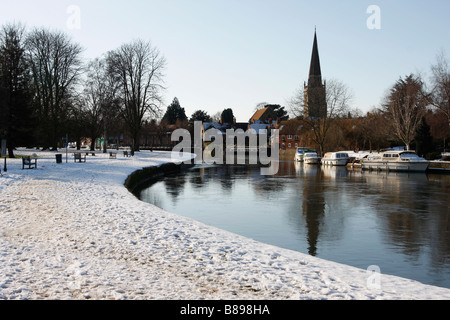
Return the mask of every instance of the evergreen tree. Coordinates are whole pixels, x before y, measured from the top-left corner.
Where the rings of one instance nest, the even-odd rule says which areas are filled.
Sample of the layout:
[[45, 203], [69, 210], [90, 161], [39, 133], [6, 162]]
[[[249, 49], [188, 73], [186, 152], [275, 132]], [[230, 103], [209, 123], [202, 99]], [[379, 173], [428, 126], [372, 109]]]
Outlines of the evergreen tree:
[[234, 115], [232, 109], [228, 108], [223, 111], [221, 115], [221, 120], [222, 124], [227, 124], [225, 123], [232, 124], [234, 121]]
[[417, 129], [415, 138], [416, 146], [416, 150], [417, 154], [425, 156], [430, 152], [433, 150], [433, 138], [431, 135], [430, 127], [426, 121], [425, 117], [422, 117], [422, 120]]
[[174, 101], [169, 105], [165, 114], [163, 117], [162, 122], [163, 122], [168, 125], [174, 125], [178, 123], [187, 121], [187, 117], [185, 113], [185, 109], [181, 107], [179, 101], [176, 97], [172, 100]]
[[289, 120], [289, 116], [287, 110], [286, 112], [285, 107], [281, 107], [280, 105], [267, 105], [264, 107], [272, 107], [276, 115], [276, 117], [280, 119], [280, 121], [285, 121]]
[[10, 158], [14, 157], [14, 148], [20, 145], [29, 146], [33, 143], [32, 138], [33, 123], [31, 97], [31, 89], [29, 73], [29, 66], [25, 58], [24, 37], [25, 29], [19, 25], [5, 25], [0, 32], [0, 109], [1, 115], [0, 126], [2, 133], [7, 140], [8, 154]]
[[200, 110], [196, 110], [191, 116], [189, 120], [188, 127], [192, 137], [193, 135], [194, 137], [194, 126], [196, 121], [199, 121], [203, 123], [208, 122], [212, 122], [212, 119], [206, 111]]
[[211, 122], [212, 120], [212, 119], [208, 114], [206, 111], [200, 110], [196, 110], [191, 116], [189, 120], [189, 123], [193, 125], [195, 121], [207, 122]]

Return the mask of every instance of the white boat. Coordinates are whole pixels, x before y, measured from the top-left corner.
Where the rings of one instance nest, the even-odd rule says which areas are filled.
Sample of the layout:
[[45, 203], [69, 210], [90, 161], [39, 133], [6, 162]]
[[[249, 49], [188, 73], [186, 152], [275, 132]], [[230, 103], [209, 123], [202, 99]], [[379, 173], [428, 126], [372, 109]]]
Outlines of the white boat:
[[350, 159], [348, 153], [344, 152], [331, 152], [325, 154], [321, 161], [323, 165], [342, 166], [346, 166]]
[[423, 158], [418, 156], [414, 151], [388, 151], [381, 154], [371, 155], [362, 161], [362, 170], [400, 171], [424, 172], [428, 169], [430, 162]]
[[304, 155], [309, 152], [315, 152], [315, 151], [305, 147], [298, 147], [295, 156], [295, 161], [302, 162], [304, 161]]
[[321, 160], [320, 156], [319, 158], [316, 152], [307, 152], [309, 153], [305, 153], [303, 157], [305, 165], [306, 164], [320, 164]]

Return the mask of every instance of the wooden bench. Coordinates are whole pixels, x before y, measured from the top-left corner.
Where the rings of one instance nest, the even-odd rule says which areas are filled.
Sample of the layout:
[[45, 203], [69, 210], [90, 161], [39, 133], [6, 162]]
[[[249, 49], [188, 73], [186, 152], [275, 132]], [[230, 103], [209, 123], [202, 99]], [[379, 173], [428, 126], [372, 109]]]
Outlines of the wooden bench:
[[74, 156], [74, 162], [78, 162], [77, 161], [81, 163], [84, 162], [86, 162], [86, 155], [83, 156], [81, 153], [75, 153]]
[[110, 159], [116, 159], [117, 157], [117, 153], [113, 152], [110, 152]]
[[37, 167], [37, 160], [36, 158], [32, 158], [28, 156], [22, 158], [22, 170], [24, 170], [26, 166], [27, 168], [25, 169], [36, 169]]
[[131, 154], [127, 151], [123, 151], [124, 157], [131, 157]]

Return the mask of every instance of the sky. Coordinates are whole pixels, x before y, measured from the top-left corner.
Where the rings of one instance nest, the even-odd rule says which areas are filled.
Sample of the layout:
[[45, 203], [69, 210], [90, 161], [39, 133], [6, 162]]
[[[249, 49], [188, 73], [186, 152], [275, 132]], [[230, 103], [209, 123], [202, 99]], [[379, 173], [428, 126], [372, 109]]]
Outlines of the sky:
[[148, 41], [162, 53], [167, 61], [163, 110], [177, 97], [188, 117], [197, 110], [204, 110], [213, 115], [227, 108], [232, 108], [238, 122], [246, 122], [251, 118], [257, 104], [264, 102], [288, 107], [289, 100], [308, 78], [314, 34], [317, 29], [322, 74], [325, 79], [337, 79], [346, 85], [353, 94], [351, 106], [365, 112], [379, 106], [386, 92], [399, 78], [413, 73], [422, 75], [426, 81], [431, 77], [431, 66], [441, 51], [450, 59], [450, 0], [417, 1], [413, 0], [320, 0], [314, 1], [292, 0], [103, 0], [0, 0], [0, 25], [19, 21], [29, 29], [41, 27], [63, 31], [84, 48], [84, 58], [89, 61], [136, 39]]

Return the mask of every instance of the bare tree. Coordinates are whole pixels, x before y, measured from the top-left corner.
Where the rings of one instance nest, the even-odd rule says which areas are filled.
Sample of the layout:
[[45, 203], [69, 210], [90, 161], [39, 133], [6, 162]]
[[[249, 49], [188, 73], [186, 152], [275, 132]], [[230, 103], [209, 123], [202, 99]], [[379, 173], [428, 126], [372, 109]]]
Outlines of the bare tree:
[[38, 116], [41, 129], [41, 133], [42, 141], [45, 147], [57, 148], [59, 138], [66, 134], [60, 130], [67, 119], [69, 101], [83, 68], [81, 57], [82, 49], [78, 44], [73, 43], [67, 35], [58, 31], [51, 31], [44, 29], [36, 29], [31, 32], [27, 39], [27, 46], [32, 72], [35, 95], [34, 100], [35, 105], [38, 109]]
[[72, 98], [69, 108], [68, 119], [66, 128], [71, 142], [76, 142], [76, 146], [77, 150], [81, 150], [81, 142], [83, 138], [88, 137], [86, 134], [87, 129], [86, 123], [87, 115], [86, 117], [85, 106], [83, 100], [84, 97], [82, 95]]
[[219, 123], [220, 121], [222, 112], [220, 111], [217, 112], [211, 116], [211, 122]]
[[106, 152], [107, 142], [108, 137], [107, 130], [112, 120], [116, 117], [117, 111], [117, 104], [118, 82], [113, 79], [110, 73], [108, 73], [106, 59], [100, 58], [96, 58], [89, 63], [87, 69], [87, 77], [84, 83], [84, 88], [82, 98], [83, 109], [85, 114], [86, 123], [89, 136], [92, 140], [91, 145], [91, 150], [95, 149], [95, 140], [103, 134], [105, 142], [104, 145], [104, 152]]
[[332, 124], [336, 119], [347, 116], [350, 106], [351, 101], [353, 96], [348, 87], [340, 81], [336, 79], [326, 81], [325, 105], [326, 103], [326, 116], [319, 118], [304, 118], [306, 104], [305, 99], [305, 93], [303, 88], [298, 90], [289, 103], [291, 112], [294, 116], [302, 120], [304, 125], [311, 130], [313, 140], [319, 147], [319, 153], [323, 154], [325, 150], [324, 149], [329, 133]]
[[366, 148], [366, 143], [371, 153], [374, 148], [378, 150], [387, 147], [387, 143], [389, 136], [389, 128], [385, 115], [383, 111], [374, 107], [362, 118], [362, 121], [358, 129], [361, 133], [362, 142], [361, 147]]
[[253, 111], [256, 112], [259, 110], [263, 109], [268, 105], [270, 104], [267, 102], [259, 102], [261, 103], [257, 103]]
[[445, 56], [444, 52], [441, 52], [437, 57], [437, 61], [435, 65], [432, 66], [432, 75], [431, 84], [432, 86], [430, 95], [427, 96], [428, 98], [427, 102], [443, 113], [447, 118], [449, 126], [450, 128], [450, 69], [449, 62]]
[[157, 48], [153, 47], [150, 42], [145, 42], [141, 40], [136, 41], [123, 45], [118, 49], [108, 54], [108, 69], [112, 76], [118, 80], [120, 85], [120, 113], [127, 125], [133, 140], [133, 148], [138, 152], [140, 143], [140, 135], [146, 116], [158, 116], [161, 111], [160, 106], [162, 102], [161, 92], [164, 88], [163, 73], [166, 65], [166, 61]]
[[423, 83], [421, 79], [411, 74], [404, 79], [400, 78], [391, 89], [387, 97], [384, 106], [388, 119], [391, 123], [393, 131], [397, 138], [401, 140], [406, 146], [409, 151], [410, 149], [410, 143], [414, 140], [416, 133], [418, 127], [424, 114], [425, 108], [428, 105], [427, 100], [423, 95]]

